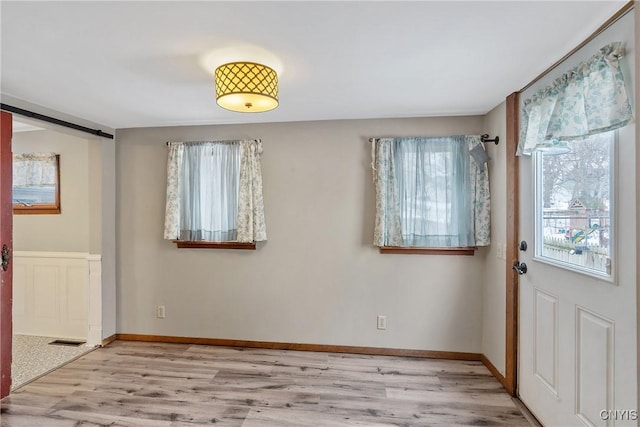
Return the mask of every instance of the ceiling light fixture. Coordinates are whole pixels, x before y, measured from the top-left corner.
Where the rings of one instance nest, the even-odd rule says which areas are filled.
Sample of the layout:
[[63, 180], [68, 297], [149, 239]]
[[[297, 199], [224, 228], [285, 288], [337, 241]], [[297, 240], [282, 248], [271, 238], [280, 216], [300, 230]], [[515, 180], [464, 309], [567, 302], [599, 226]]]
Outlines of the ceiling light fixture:
[[233, 62], [219, 66], [215, 71], [216, 100], [218, 105], [229, 110], [239, 112], [264, 112], [274, 109], [279, 105], [278, 96], [278, 80], [277, 73], [271, 68], [261, 64], [250, 62]]

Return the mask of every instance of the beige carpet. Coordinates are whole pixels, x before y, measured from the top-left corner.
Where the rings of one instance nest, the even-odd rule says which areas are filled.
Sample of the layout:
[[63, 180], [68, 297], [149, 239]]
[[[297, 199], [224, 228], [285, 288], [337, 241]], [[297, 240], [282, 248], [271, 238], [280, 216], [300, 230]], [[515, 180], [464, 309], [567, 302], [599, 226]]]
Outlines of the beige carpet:
[[94, 349], [83, 345], [78, 346], [50, 345], [49, 343], [57, 339], [56, 337], [31, 336], [23, 335], [14, 335], [12, 346], [12, 388], [13, 390], [30, 381]]

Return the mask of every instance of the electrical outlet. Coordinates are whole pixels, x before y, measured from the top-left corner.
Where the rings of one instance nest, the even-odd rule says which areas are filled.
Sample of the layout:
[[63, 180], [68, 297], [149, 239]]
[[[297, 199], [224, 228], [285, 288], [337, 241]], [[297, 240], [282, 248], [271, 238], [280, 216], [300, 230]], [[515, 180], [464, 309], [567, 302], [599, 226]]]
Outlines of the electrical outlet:
[[498, 259], [502, 259], [503, 255], [502, 249], [502, 245], [501, 243], [497, 243], [496, 248], [496, 255]]
[[159, 305], [156, 309], [156, 317], [159, 318], [165, 318], [165, 306], [163, 305]]
[[382, 330], [386, 330], [387, 326], [387, 319], [385, 315], [378, 315], [377, 318], [377, 329]]
[[502, 245], [502, 259], [505, 260], [506, 260], [507, 254], [507, 245], [508, 244], [504, 243]]

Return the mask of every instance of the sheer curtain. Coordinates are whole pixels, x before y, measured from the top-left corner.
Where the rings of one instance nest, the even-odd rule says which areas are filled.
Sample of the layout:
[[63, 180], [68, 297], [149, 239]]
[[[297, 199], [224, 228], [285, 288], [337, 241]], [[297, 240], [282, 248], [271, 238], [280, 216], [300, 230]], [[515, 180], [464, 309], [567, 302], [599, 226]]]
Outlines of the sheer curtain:
[[228, 241], [249, 242], [266, 240], [260, 160], [262, 150], [260, 141], [218, 141], [208, 142], [170, 143], [167, 171], [167, 196], [164, 238], [170, 240], [201, 241], [223, 242]]
[[483, 147], [479, 136], [453, 136], [447, 137], [412, 138], [385, 138], [373, 142], [374, 181], [376, 188], [376, 227], [374, 231], [374, 243], [378, 246], [453, 247], [485, 246], [490, 243], [490, 198], [488, 182], [488, 170], [484, 163], [478, 163], [469, 152], [479, 145]]
[[240, 166], [240, 148], [238, 144], [226, 143], [200, 143], [185, 146], [183, 161], [183, 176], [181, 192], [182, 198], [180, 207], [181, 211], [180, 240], [193, 241], [235, 241], [237, 233], [236, 224], [238, 208], [238, 198]]
[[403, 241], [405, 245], [427, 247], [453, 247], [474, 245], [473, 228], [470, 205], [471, 201], [466, 191], [469, 187], [469, 177], [468, 171], [470, 156], [462, 152], [465, 148], [464, 137], [448, 137], [429, 140], [413, 138], [395, 140], [395, 162], [398, 166], [397, 183], [399, 193]]

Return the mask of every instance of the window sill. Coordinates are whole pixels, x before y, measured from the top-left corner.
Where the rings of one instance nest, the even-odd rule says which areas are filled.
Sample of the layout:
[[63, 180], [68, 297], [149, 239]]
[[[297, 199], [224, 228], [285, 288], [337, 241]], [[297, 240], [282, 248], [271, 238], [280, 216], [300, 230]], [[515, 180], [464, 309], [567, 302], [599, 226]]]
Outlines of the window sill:
[[50, 206], [37, 206], [25, 207], [17, 205], [13, 205], [13, 215], [27, 215], [50, 214], [61, 214], [61, 210], [60, 207]]
[[177, 246], [179, 248], [202, 249], [223, 249], [246, 250], [256, 250], [256, 242], [249, 243], [233, 242], [211, 242], [191, 241], [187, 241], [175, 240], [173, 241]]
[[463, 247], [441, 248], [406, 247], [385, 246], [379, 248], [380, 254], [410, 254], [433, 255], [448, 255], [469, 256], [473, 256], [477, 247]]

